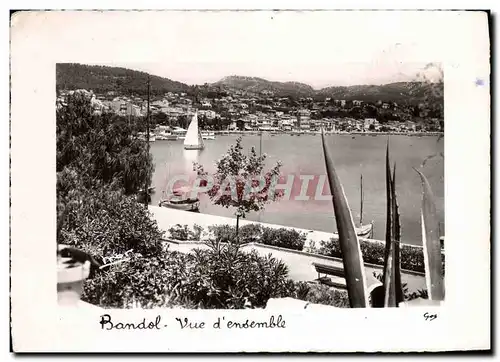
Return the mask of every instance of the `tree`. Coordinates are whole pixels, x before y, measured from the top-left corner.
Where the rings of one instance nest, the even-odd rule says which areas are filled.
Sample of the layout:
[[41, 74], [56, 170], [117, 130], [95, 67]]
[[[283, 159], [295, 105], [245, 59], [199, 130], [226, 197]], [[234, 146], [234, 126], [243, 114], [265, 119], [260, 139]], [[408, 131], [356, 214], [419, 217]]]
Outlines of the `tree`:
[[124, 252], [131, 249], [143, 255], [154, 255], [162, 251], [160, 240], [161, 234], [155, 222], [150, 216], [147, 209], [138, 203], [132, 195], [144, 186], [146, 178], [149, 182], [153, 169], [152, 158], [147, 152], [144, 142], [133, 136], [133, 125], [129, 125], [126, 119], [107, 114], [99, 115], [93, 114], [91, 92], [79, 91], [68, 95], [67, 104], [57, 111], [57, 159], [57, 185], [58, 243], [75, 246], [96, 256], [106, 256]]
[[239, 119], [238, 121], [237, 119], [237, 126], [238, 130], [243, 131], [245, 130], [245, 122], [243, 120]]
[[92, 93], [84, 91], [77, 91], [67, 96], [66, 105], [56, 111], [56, 147], [57, 151], [56, 164], [56, 170], [58, 174], [66, 168], [77, 170], [84, 186], [88, 188], [94, 188], [112, 184], [117, 188], [122, 189], [125, 194], [134, 194], [145, 185], [146, 180], [150, 183], [154, 166], [152, 156], [148, 154], [144, 142], [133, 136], [134, 126], [123, 119], [107, 113], [100, 115], [94, 114], [92, 103]]
[[239, 217], [245, 218], [247, 213], [253, 211], [257, 212], [263, 209], [267, 203], [278, 200], [283, 195], [283, 191], [275, 188], [280, 175], [281, 162], [278, 161], [270, 170], [264, 172], [265, 161], [267, 156], [264, 154], [260, 156], [256, 155], [255, 147], [251, 148], [248, 156], [243, 153], [242, 139], [240, 136], [234, 145], [231, 145], [226, 154], [216, 162], [216, 172], [210, 177], [202, 165], [195, 163], [194, 168], [200, 178], [205, 180], [204, 186], [209, 185], [209, 181], [213, 181], [211, 186], [207, 193], [214, 204], [227, 208], [232, 207], [236, 209], [235, 213], [236, 217], [236, 235], [238, 238], [239, 224]]
[[178, 117], [177, 122], [178, 126], [185, 129], [188, 127], [188, 120], [186, 115], [184, 114], [183, 114]]

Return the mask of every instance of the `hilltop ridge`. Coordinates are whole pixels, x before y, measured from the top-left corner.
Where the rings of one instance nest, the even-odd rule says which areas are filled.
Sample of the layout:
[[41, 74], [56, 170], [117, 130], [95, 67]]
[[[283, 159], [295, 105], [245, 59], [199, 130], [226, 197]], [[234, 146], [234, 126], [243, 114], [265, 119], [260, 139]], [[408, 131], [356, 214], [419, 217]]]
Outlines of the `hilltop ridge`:
[[[359, 100], [367, 102], [388, 101], [415, 104], [423, 101], [443, 103], [443, 83], [437, 83], [433, 84], [421, 82], [398, 82], [380, 85], [331, 86], [316, 90], [308, 84], [292, 81], [283, 82], [273, 81], [258, 77], [252, 77], [237, 75], [226, 76], [216, 82], [203, 85], [190, 85], [159, 76], [151, 75], [151, 90], [153, 94], [163, 94], [169, 92], [185, 92], [192, 95], [208, 88], [212, 88], [245, 92], [251, 95], [265, 95], [281, 97], [305, 98], [310, 97], [318, 99], [329, 98], [351, 100]], [[148, 73], [124, 68], [79, 64], [61, 63], [56, 65], [56, 85], [58, 90], [85, 89], [91, 89], [95, 92], [100, 93], [115, 91], [123, 93], [145, 95]]]

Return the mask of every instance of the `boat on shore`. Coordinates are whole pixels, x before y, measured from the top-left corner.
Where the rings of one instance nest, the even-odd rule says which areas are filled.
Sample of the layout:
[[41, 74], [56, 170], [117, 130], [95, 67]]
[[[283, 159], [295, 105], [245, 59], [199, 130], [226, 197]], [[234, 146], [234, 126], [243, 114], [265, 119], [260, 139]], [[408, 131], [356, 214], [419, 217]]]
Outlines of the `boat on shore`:
[[190, 193], [190, 189], [184, 187], [173, 190], [173, 194], [171, 197], [167, 197], [165, 191], [163, 193], [162, 198], [159, 202], [158, 206], [170, 208], [178, 210], [195, 212], [199, 212], [200, 201], [198, 197], [194, 198], [187, 197], [187, 194]]
[[358, 237], [367, 239], [371, 239], [373, 234], [373, 222], [371, 223], [366, 225], [362, 225], [358, 228], [355, 228], [356, 233]]
[[199, 129], [197, 113], [195, 113], [189, 126], [184, 140], [184, 149], [189, 150], [200, 150], [204, 149], [204, 145], [202, 136]]
[[357, 229], [356, 227], [355, 229], [357, 236], [363, 238], [367, 239], [371, 239], [373, 236], [373, 221], [369, 224], [363, 225], [363, 203], [364, 199], [363, 186], [363, 178], [361, 174], [360, 181], [360, 190], [361, 194], [360, 209], [360, 225]]

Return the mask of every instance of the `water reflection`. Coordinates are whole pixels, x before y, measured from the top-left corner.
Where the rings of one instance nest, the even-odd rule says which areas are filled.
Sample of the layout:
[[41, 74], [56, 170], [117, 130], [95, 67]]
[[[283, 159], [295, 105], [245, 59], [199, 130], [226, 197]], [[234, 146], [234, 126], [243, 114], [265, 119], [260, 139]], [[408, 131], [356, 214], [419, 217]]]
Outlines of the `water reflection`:
[[184, 170], [183, 170], [186, 174], [187, 175], [192, 176], [195, 174], [193, 170], [193, 163], [195, 163], [199, 162], [199, 154], [203, 151], [201, 150], [185, 150], [184, 148], [183, 153], [183, 162]]

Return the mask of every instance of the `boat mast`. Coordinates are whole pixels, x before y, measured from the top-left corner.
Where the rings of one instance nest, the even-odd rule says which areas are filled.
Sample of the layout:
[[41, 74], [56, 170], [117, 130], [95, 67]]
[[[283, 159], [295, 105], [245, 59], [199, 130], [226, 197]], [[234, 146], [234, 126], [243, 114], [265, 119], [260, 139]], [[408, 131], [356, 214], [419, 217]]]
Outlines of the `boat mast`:
[[260, 132], [260, 136], [259, 149], [259, 155], [262, 156], [262, 129]]
[[[146, 139], [146, 143], [147, 157], [149, 157], [150, 147], [149, 141], [150, 133], [150, 99], [150, 77], [148, 73], [147, 90], [147, 109], [146, 126], [147, 130]], [[149, 175], [148, 168], [146, 169], [145, 186], [145, 198], [144, 203], [146, 207], [148, 207], [149, 201], [148, 202], [149, 190], [149, 184], [148, 179]]]
[[363, 178], [361, 173], [360, 181], [361, 189], [360, 187], [361, 193], [361, 197], [360, 214], [360, 226], [362, 226], [363, 212], [363, 196], [364, 198], [363, 191]]

